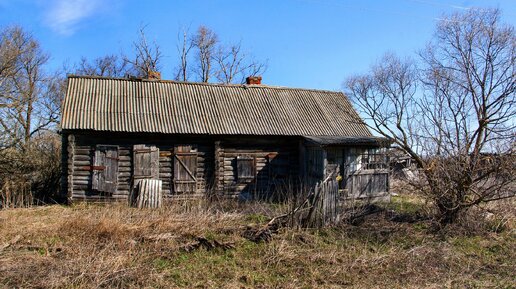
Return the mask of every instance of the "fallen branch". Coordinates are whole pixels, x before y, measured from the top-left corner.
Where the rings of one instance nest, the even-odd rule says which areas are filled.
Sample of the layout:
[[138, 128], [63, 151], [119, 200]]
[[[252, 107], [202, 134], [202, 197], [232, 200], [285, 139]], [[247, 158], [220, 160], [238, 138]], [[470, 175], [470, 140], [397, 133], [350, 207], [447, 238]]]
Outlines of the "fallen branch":
[[191, 244], [187, 244], [187, 245], [181, 247], [180, 250], [184, 251], [189, 252], [196, 250], [202, 247], [209, 251], [220, 248], [221, 249], [225, 251], [234, 248], [234, 243], [230, 242], [225, 243], [221, 243], [216, 240], [211, 241], [203, 237], [198, 237], [196, 242]]

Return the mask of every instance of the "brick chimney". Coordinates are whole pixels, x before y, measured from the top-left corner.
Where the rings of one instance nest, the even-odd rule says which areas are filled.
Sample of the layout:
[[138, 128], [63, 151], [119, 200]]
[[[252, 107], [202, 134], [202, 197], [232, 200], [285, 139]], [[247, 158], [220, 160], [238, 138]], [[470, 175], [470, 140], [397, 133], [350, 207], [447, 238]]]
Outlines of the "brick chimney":
[[156, 71], [148, 71], [148, 76], [147, 78], [151, 80], [161, 80], [161, 73]]
[[262, 77], [260, 76], [250, 76], [246, 78], [246, 84], [251, 85], [260, 85], [261, 83]]

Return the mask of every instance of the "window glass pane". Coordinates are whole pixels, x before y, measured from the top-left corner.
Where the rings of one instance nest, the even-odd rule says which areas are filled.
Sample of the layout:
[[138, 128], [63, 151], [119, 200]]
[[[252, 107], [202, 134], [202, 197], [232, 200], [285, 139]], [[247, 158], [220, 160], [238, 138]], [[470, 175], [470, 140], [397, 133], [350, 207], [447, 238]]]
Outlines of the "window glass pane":
[[238, 176], [236, 176], [240, 179], [243, 179], [254, 178], [254, 158], [250, 157], [246, 157], [240, 156], [238, 157], [237, 158], [237, 172]]

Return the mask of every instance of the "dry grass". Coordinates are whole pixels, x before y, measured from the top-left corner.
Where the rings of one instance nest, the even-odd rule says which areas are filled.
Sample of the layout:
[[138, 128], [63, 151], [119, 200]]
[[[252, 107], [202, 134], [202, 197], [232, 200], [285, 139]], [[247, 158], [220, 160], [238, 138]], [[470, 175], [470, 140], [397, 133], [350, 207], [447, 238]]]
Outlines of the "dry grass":
[[[347, 286], [358, 288], [388, 287], [393, 288], [490, 287], [510, 287], [515, 285], [516, 239], [512, 217], [506, 217], [502, 228], [491, 231], [487, 225], [473, 234], [465, 232], [440, 234], [429, 233], [430, 222], [422, 221], [409, 223], [393, 221], [392, 212], [386, 211], [366, 217], [358, 226], [344, 224], [339, 227], [315, 231], [282, 230], [268, 243], [253, 243], [242, 237], [246, 227], [257, 225], [266, 221], [264, 214], [274, 214], [278, 208], [265, 206], [247, 205], [238, 209], [247, 213], [239, 213], [235, 210], [206, 209], [204, 205], [187, 203], [153, 211], [128, 208], [121, 204], [105, 205], [52, 206], [0, 211], [0, 284], [6, 287], [52, 287], [81, 288], [112, 287], [135, 288], [205, 287], [248, 288], [254, 287], [309, 288], [334, 288]], [[199, 237], [231, 245], [229, 249], [187, 249]], [[388, 207], [406, 213], [413, 209], [403, 198], [398, 198]], [[503, 213], [507, 216], [514, 216], [510, 206]]]

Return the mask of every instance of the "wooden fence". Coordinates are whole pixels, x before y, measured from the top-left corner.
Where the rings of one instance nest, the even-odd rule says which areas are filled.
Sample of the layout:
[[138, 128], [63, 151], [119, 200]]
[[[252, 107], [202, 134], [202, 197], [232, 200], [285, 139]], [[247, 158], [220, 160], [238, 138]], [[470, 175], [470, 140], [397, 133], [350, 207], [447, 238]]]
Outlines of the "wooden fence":
[[311, 207], [307, 216], [305, 226], [313, 228], [319, 228], [334, 225], [339, 221], [339, 201], [338, 182], [333, 178], [329, 178], [325, 181], [315, 185], [313, 197], [310, 202]]
[[388, 196], [389, 180], [389, 174], [387, 170], [362, 170], [362, 171], [349, 175], [346, 187], [348, 192], [342, 197], [340, 196], [338, 181], [331, 175], [324, 181], [316, 184], [313, 192], [309, 199], [308, 206], [310, 207], [309, 212], [304, 221], [303, 227], [318, 228], [335, 225], [340, 221], [342, 210], [347, 199], [355, 198], [368, 199]]
[[346, 198], [372, 198], [384, 196], [388, 194], [389, 189], [389, 174], [387, 170], [362, 170], [355, 173], [351, 174], [347, 177], [346, 185], [347, 193]]

